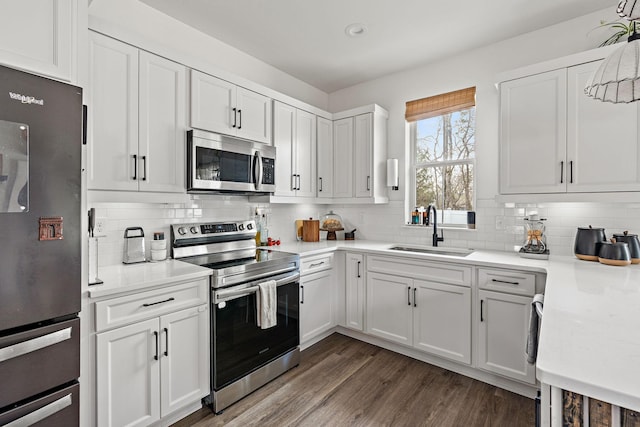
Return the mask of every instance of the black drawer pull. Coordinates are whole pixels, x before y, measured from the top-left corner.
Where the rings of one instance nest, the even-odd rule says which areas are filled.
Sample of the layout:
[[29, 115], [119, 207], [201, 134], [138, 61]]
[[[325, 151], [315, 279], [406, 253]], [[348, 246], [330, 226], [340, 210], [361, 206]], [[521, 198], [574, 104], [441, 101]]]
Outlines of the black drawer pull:
[[158, 360], [159, 358], [159, 335], [157, 331], [154, 331], [155, 341], [155, 351], [154, 360]]
[[411, 306], [411, 287], [408, 287], [407, 290], [408, 306]]
[[166, 345], [164, 353], [164, 356], [168, 356], [169, 338], [168, 339], [169, 332], [168, 328], [164, 328], [165, 335], [166, 341]]
[[312, 264], [310, 264], [309, 268], [317, 267], [322, 265], [326, 262], [323, 261], [318, 263]]
[[143, 307], [147, 307], [164, 303], [172, 301], [176, 300], [174, 299], [176, 298], [172, 297], [165, 300], [160, 301], [152, 303], [145, 303], [144, 302]]
[[513, 285], [519, 285], [519, 282], [507, 281], [506, 280], [492, 279], [492, 282], [508, 284]]
[[480, 306], [480, 321], [482, 322], [484, 321], [483, 316], [483, 300], [481, 300], [480, 303], [481, 303]]

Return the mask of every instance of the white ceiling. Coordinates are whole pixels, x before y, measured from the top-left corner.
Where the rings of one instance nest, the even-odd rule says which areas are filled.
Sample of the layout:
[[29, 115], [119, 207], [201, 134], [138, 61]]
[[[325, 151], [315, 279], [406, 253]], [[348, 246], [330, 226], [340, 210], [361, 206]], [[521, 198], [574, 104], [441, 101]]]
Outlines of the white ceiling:
[[[253, 56], [328, 93], [388, 74], [431, 62], [461, 52], [515, 36], [609, 7], [614, 11], [618, 2], [613, 0], [398, 0], [140, 0], [145, 3], [221, 41]], [[350, 38], [345, 35], [345, 27], [355, 22], [364, 24], [368, 30], [363, 37]]]

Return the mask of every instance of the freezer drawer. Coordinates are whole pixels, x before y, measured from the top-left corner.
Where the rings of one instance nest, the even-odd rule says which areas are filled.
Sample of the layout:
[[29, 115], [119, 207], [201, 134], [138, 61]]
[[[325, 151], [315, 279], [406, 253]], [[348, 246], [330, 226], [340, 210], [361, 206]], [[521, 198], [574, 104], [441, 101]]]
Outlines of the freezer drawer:
[[2, 381], [0, 396], [0, 408], [73, 381], [79, 377], [80, 357], [79, 341], [80, 337], [80, 320], [76, 318], [71, 320], [65, 321], [0, 338], [0, 377]]
[[0, 425], [7, 427], [40, 426], [57, 427], [71, 427], [79, 425], [79, 385], [78, 383], [21, 405], [6, 412], [0, 414]]

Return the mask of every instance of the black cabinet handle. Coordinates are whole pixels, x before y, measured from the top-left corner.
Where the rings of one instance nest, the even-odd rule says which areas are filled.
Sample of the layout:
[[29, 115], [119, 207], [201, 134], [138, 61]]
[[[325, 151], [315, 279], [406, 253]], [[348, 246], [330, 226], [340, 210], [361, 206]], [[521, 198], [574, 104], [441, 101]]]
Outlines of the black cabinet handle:
[[239, 120], [238, 129], [241, 129], [242, 125], [242, 112], [240, 109], [238, 110]]
[[142, 181], [146, 181], [147, 172], [146, 170], [147, 164], [146, 160], [146, 156], [141, 156], [141, 159], [143, 163], [143, 169], [142, 167], [143, 173]]
[[133, 180], [137, 180], [137, 155], [135, 154], [131, 157], [133, 157]]
[[319, 190], [317, 191], [322, 192], [323, 190], [323, 181], [322, 177], [319, 177]]
[[560, 183], [564, 183], [564, 178], [563, 180], [564, 172], [564, 161], [561, 161], [561, 176]]
[[361, 276], [360, 269], [361, 261], [358, 261], [357, 264], [357, 277], [360, 278]]
[[519, 285], [519, 282], [509, 281], [502, 280], [496, 279], [492, 279], [492, 282], [508, 284], [515, 285]]
[[304, 304], [304, 286], [301, 285], [300, 287], [301, 291], [301, 302], [299, 303]]
[[411, 287], [408, 287], [407, 290], [407, 296], [408, 306], [411, 306], [411, 298], [410, 300], [411, 295], [410, 293], [411, 291]]
[[573, 183], [573, 161], [570, 161], [570, 183]]
[[483, 316], [483, 300], [481, 300], [480, 303], [481, 303], [480, 306], [480, 321], [482, 322], [484, 321]]
[[159, 335], [157, 331], [154, 331], [155, 341], [155, 345], [156, 349], [155, 353], [154, 360], [158, 360], [159, 358], [159, 339], [158, 335]]
[[416, 307], [417, 307], [416, 294], [417, 290], [418, 289], [414, 287], [413, 290], [413, 306]]
[[234, 121], [232, 127], [232, 128], [236, 128], [237, 122], [237, 110], [238, 109], [234, 108], [231, 110], [233, 111], [233, 115]]
[[367, 176], [367, 191], [370, 191], [370, 176]]
[[168, 339], [169, 332], [168, 328], [164, 328], [165, 335], [166, 341], [165, 343], [166, 345], [164, 353], [164, 356], [168, 356], [169, 338]]
[[169, 302], [175, 300], [174, 296], [165, 300], [160, 301], [152, 303], [145, 303], [144, 302], [143, 307], [147, 307], [164, 303]]

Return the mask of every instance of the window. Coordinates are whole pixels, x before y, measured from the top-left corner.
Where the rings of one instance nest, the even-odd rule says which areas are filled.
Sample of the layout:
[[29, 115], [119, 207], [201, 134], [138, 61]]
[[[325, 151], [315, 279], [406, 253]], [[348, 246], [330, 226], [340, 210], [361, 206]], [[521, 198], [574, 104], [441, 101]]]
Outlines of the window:
[[468, 211], [474, 210], [474, 172], [475, 150], [475, 87], [407, 103], [407, 119], [410, 123], [411, 140], [412, 190], [411, 207], [434, 205], [438, 211], [438, 221], [446, 225], [466, 225]]

